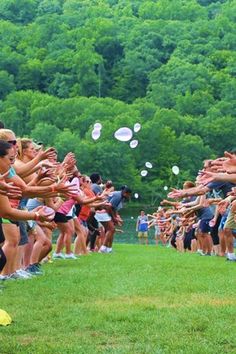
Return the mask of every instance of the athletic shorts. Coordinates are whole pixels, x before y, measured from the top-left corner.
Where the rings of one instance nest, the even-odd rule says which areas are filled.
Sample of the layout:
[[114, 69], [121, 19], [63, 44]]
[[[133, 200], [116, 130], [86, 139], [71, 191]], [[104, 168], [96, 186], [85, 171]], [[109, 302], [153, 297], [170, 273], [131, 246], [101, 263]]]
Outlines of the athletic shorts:
[[96, 212], [95, 217], [95, 218], [97, 221], [102, 223], [103, 222], [107, 222], [112, 220], [111, 216], [108, 213], [104, 212]]
[[161, 232], [159, 226], [155, 225], [155, 236], [157, 236], [161, 235]]
[[202, 219], [204, 220], [200, 220], [199, 228], [199, 232], [200, 231], [203, 233], [209, 233], [211, 232], [211, 228], [209, 224], [209, 223], [211, 219]]
[[2, 221], [0, 218], [0, 244], [4, 242], [5, 240], [4, 234], [2, 228]]
[[224, 226], [226, 222], [229, 212], [230, 211], [227, 211], [222, 215], [220, 223], [218, 230], [219, 231], [223, 230], [224, 228]]
[[236, 229], [236, 222], [234, 220], [235, 214], [230, 211], [228, 215], [227, 219], [224, 226], [224, 229], [228, 228], [232, 230], [232, 229]]
[[148, 238], [148, 232], [146, 231], [144, 232], [138, 232], [138, 238]]
[[3, 218], [2, 219], [2, 224], [13, 224], [17, 226], [19, 226], [19, 222], [17, 221], [13, 221], [9, 219]]
[[191, 229], [191, 230], [185, 233], [184, 242], [184, 249], [186, 249], [191, 250], [191, 246], [192, 240], [194, 240], [195, 239], [196, 241], [195, 233], [195, 229]]
[[54, 222], [59, 223], [66, 223], [74, 217], [70, 216], [67, 216], [64, 214], [57, 212], [55, 213]]
[[20, 246], [22, 246], [28, 243], [28, 238], [27, 227], [27, 223], [24, 221], [19, 221], [20, 235], [19, 247]]
[[80, 213], [82, 206], [80, 204], [76, 204], [74, 205], [75, 209], [75, 215], [78, 217]]

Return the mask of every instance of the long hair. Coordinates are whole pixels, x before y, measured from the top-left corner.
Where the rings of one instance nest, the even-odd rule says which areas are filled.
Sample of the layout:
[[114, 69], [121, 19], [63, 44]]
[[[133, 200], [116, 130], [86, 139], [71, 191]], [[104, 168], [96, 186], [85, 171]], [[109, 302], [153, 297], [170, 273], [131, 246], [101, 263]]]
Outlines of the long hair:
[[0, 129], [0, 138], [1, 140], [5, 140], [5, 141], [9, 140], [9, 134], [13, 134], [15, 135], [13, 131], [9, 129]]
[[32, 142], [32, 140], [27, 138], [21, 138], [17, 139], [18, 150], [17, 157], [17, 158], [21, 160], [23, 159], [24, 151], [24, 150], [28, 148], [29, 144], [33, 143]]

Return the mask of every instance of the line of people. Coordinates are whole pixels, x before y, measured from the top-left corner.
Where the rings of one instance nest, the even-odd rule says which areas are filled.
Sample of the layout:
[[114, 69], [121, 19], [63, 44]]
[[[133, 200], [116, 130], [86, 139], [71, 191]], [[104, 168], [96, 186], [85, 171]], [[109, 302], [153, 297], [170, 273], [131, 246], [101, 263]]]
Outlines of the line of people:
[[195, 182], [189, 181], [184, 182], [183, 189], [173, 189], [168, 195], [169, 199], [163, 200], [160, 207], [157, 212], [151, 215], [152, 220], [150, 225], [158, 225], [158, 227], [167, 242], [180, 251], [188, 250], [193, 252], [197, 252], [204, 256], [208, 256], [215, 255], [225, 257], [230, 261], [236, 261], [236, 256], [234, 252], [234, 238], [236, 234], [236, 155], [234, 150], [230, 152], [225, 152], [224, 156], [213, 160], [208, 160], [204, 161], [203, 168], [199, 172]]
[[[62, 162], [58, 162], [57, 151], [53, 148], [43, 149], [41, 145], [37, 145], [31, 139], [23, 138], [17, 139], [13, 131], [6, 129], [1, 124], [0, 129], [0, 273], [0, 280], [17, 279], [26, 279], [42, 274], [41, 263], [49, 259], [49, 254], [52, 249], [52, 233], [57, 228], [59, 233], [53, 258], [76, 259], [78, 255], [87, 254], [88, 250], [93, 251], [97, 248], [101, 253], [112, 253], [112, 246], [115, 229], [115, 225], [119, 225], [123, 222], [118, 213], [123, 204], [131, 195], [131, 189], [126, 185], [116, 192], [112, 183], [108, 181], [103, 189], [101, 177], [98, 173], [92, 173], [90, 177], [86, 175], [82, 175], [76, 166], [75, 154], [69, 152]], [[74, 242], [74, 250], [72, 250], [72, 241], [73, 235], [77, 235]]]

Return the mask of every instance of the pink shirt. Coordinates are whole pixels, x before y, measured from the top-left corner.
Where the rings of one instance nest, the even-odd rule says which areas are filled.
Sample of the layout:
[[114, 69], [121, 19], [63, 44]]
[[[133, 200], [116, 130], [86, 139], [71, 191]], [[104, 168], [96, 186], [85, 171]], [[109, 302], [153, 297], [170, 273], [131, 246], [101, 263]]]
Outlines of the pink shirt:
[[[67, 215], [76, 202], [74, 199], [75, 198], [71, 198], [67, 200], [60, 206], [60, 208], [56, 211], [62, 214]], [[79, 181], [79, 180], [76, 176], [71, 182], [67, 183], [67, 185], [71, 184], [69, 185], [75, 184], [77, 189], [78, 194], [80, 194], [80, 191], [79, 186], [80, 188]]]

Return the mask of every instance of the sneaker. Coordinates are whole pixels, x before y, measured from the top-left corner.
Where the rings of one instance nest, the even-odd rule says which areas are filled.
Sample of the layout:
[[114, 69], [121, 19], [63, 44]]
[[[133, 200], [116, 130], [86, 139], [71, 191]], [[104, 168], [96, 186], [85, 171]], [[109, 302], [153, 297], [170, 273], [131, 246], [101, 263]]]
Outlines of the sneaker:
[[20, 279], [24, 279], [26, 278], [22, 278], [24, 277], [20, 275], [15, 272], [9, 275], [7, 280], [15, 280]]
[[65, 254], [64, 258], [67, 259], [77, 259], [77, 257], [72, 253], [68, 254]]
[[52, 259], [65, 259], [65, 258], [64, 254], [60, 252], [61, 253], [56, 253], [54, 252], [52, 257], [54, 258]]
[[107, 251], [107, 247], [102, 245], [98, 253], [109, 253]]
[[202, 256], [205, 256], [205, 254], [202, 250], [198, 250], [197, 253]]
[[107, 249], [106, 253], [112, 253], [113, 252], [112, 248], [107, 247]]
[[32, 275], [43, 275], [43, 271], [39, 269], [41, 268], [39, 266], [38, 264], [33, 264], [29, 265], [26, 269], [26, 271], [30, 273]]
[[231, 258], [227, 257], [226, 260], [226, 261], [235, 262], [236, 262], [236, 258]]
[[7, 275], [0, 275], [0, 281], [3, 281], [8, 280], [9, 276]]
[[16, 270], [15, 274], [16, 273], [22, 277], [24, 279], [28, 279], [32, 278], [32, 275], [28, 272], [22, 269], [18, 269], [20, 270]]

